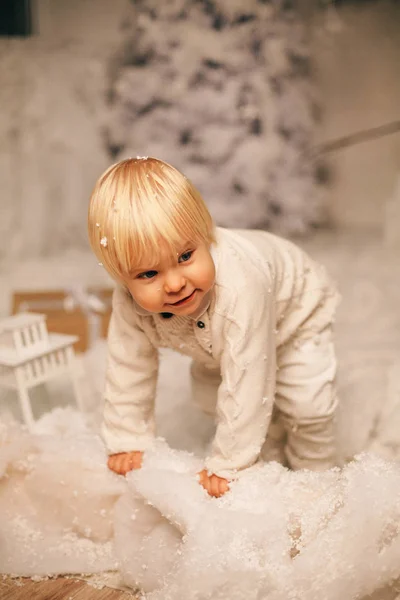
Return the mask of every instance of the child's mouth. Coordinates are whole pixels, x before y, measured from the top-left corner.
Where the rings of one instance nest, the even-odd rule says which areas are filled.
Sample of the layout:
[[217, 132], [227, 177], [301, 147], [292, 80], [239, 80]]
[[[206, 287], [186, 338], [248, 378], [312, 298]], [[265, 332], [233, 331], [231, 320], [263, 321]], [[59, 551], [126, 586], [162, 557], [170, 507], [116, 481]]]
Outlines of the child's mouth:
[[186, 297], [181, 300], [174, 303], [170, 303], [171, 306], [181, 306], [191, 301], [195, 294], [197, 290], [195, 289], [190, 295]]

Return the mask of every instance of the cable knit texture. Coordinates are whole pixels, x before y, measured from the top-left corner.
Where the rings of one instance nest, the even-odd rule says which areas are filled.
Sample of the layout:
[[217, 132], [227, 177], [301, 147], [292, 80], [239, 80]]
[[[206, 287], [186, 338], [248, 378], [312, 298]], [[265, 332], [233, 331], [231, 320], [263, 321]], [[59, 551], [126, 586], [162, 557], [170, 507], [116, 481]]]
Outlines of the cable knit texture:
[[[105, 408], [102, 434], [109, 453], [147, 449], [156, 435], [153, 416], [158, 362], [158, 347], [168, 347], [189, 356], [212, 372], [219, 370], [221, 375], [216, 411], [217, 427], [210, 454], [206, 461], [207, 470], [231, 478], [234, 473], [253, 464], [258, 458], [270, 424], [275, 394], [278, 350], [286, 345], [314, 339], [332, 323], [339, 296], [324, 269], [292, 243], [266, 232], [245, 230], [236, 231], [217, 228], [217, 243], [212, 252], [216, 268], [216, 280], [208, 307], [197, 318], [176, 316], [166, 319], [160, 314], [147, 313], [133, 301], [128, 292], [121, 287], [115, 290], [108, 340], [109, 351], [105, 395]], [[324, 408], [319, 405], [308, 409], [308, 413], [322, 420]]]

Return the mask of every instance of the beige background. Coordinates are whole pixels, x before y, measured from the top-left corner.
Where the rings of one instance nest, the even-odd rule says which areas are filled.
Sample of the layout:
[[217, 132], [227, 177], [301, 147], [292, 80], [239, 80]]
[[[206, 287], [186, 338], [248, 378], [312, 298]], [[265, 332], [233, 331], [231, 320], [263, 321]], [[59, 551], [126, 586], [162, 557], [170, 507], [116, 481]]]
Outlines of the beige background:
[[[357, 7], [343, 7], [337, 12], [331, 11], [326, 18], [314, 18], [312, 29], [312, 45], [324, 111], [323, 121], [317, 135], [317, 142], [325, 142], [369, 128], [377, 127], [400, 118], [400, 3], [382, 1], [369, 4], [357, 3]], [[340, 226], [383, 230], [385, 218], [385, 202], [393, 193], [397, 177], [400, 173], [400, 133], [367, 142], [333, 153], [329, 157], [334, 173], [334, 181], [329, 193], [329, 207], [334, 223]], [[331, 35], [325, 29], [331, 25]]]

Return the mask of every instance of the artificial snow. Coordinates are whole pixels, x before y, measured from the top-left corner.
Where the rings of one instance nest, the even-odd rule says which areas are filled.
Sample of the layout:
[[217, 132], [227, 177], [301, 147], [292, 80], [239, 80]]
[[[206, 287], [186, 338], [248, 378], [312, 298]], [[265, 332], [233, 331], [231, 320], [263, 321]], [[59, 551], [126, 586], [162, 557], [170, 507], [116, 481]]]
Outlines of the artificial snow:
[[161, 439], [146, 455], [143, 468], [123, 478], [107, 471], [105, 453], [98, 438], [84, 427], [81, 415], [66, 410], [64, 420], [70, 420], [70, 426], [61, 436], [55, 413], [53, 433], [52, 419], [47, 416], [48, 436], [31, 436], [14, 424], [2, 425], [2, 494], [0, 500], [2, 548], [0, 558], [0, 571], [21, 575], [51, 575], [57, 573], [95, 573], [118, 569], [125, 584], [144, 590], [150, 600], [231, 599], [237, 600], [268, 599], [335, 600], [340, 597], [358, 598], [388, 584], [400, 574], [400, 535], [398, 523], [400, 512], [400, 466], [371, 455], [361, 456], [344, 468], [323, 473], [291, 472], [275, 462], [256, 465], [231, 484], [231, 491], [220, 499], [212, 499], [198, 484], [196, 474], [202, 467], [201, 459], [188, 452], [169, 448]]

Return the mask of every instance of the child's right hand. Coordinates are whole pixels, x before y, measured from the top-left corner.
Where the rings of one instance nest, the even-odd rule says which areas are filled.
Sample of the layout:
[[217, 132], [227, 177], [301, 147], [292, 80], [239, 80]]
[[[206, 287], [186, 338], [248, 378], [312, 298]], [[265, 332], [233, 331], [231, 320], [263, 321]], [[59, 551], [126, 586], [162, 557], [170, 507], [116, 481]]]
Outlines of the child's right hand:
[[120, 475], [124, 475], [128, 472], [135, 469], [139, 469], [142, 465], [143, 453], [142, 451], [134, 451], [130, 452], [126, 452], [114, 454], [109, 456], [107, 465], [109, 469]]

